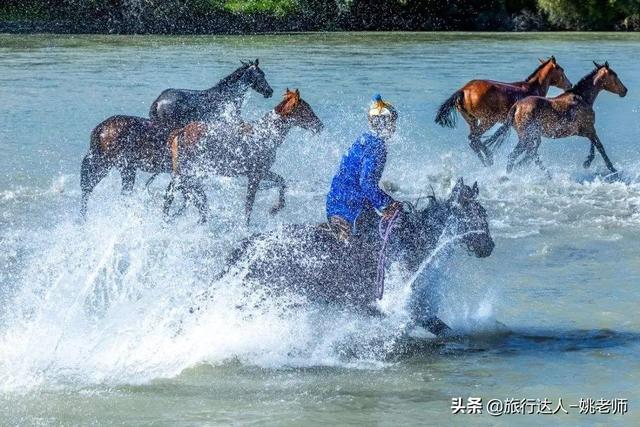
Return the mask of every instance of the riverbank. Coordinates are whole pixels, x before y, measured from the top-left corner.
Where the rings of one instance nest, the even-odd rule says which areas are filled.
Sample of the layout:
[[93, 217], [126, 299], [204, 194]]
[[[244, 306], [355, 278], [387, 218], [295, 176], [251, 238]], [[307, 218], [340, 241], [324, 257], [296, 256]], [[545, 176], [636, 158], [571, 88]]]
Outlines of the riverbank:
[[5, 0], [0, 7], [0, 33], [114, 34], [246, 34], [284, 32], [334, 31], [587, 31], [631, 31], [640, 29], [640, 4], [635, 5], [630, 2], [608, 2], [596, 8], [566, 0], [455, 0], [444, 2], [431, 2], [424, 0], [392, 0], [383, 3], [371, 0], [155, 0]]

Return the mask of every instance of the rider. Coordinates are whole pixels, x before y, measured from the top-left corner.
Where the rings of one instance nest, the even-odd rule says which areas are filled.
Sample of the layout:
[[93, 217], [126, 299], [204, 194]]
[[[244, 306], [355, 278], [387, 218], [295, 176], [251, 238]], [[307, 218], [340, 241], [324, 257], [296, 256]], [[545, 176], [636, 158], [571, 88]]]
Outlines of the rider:
[[379, 181], [382, 175], [386, 160], [386, 145], [395, 132], [398, 115], [394, 107], [377, 94], [372, 97], [372, 103], [369, 109], [368, 118], [371, 131], [363, 134], [357, 139], [342, 159], [339, 169], [333, 179], [330, 191], [327, 196], [326, 205], [327, 216], [331, 227], [337, 234], [340, 240], [346, 241], [354, 233], [356, 220], [365, 206], [370, 205], [388, 221], [402, 205], [379, 188]]

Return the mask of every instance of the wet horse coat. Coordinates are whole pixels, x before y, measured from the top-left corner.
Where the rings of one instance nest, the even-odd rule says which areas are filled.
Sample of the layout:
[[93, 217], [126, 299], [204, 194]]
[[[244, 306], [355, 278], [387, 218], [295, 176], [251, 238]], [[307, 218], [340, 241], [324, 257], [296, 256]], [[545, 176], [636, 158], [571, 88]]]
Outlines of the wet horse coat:
[[481, 136], [497, 123], [504, 123], [507, 119], [510, 108], [519, 100], [531, 95], [546, 96], [550, 86], [555, 86], [565, 90], [572, 86], [562, 68], [553, 56], [546, 61], [542, 60], [540, 65], [526, 80], [512, 83], [507, 83], [488, 80], [473, 80], [469, 82], [456, 92], [440, 106], [435, 119], [436, 124], [446, 127], [455, 127], [456, 122], [455, 111], [457, 110], [469, 125], [470, 131], [468, 138], [471, 147], [485, 166], [492, 164], [492, 154], [481, 140]]
[[[377, 217], [370, 209], [364, 223], [359, 224], [360, 235], [351, 238], [347, 243], [340, 240], [325, 226], [307, 225], [288, 225], [271, 232], [255, 234], [246, 240], [232, 254], [225, 270], [220, 277], [239, 274], [245, 283], [268, 288], [276, 292], [291, 292], [305, 296], [311, 302], [338, 304], [356, 309], [368, 310], [377, 298], [376, 272], [382, 242], [378, 236]], [[461, 178], [452, 190], [448, 199], [443, 201], [432, 199], [428, 207], [419, 211], [409, 205], [394, 222], [386, 250], [390, 262], [398, 262], [409, 275], [413, 275], [419, 268], [424, 259], [434, 252], [443, 237], [457, 237], [456, 243], [464, 245], [477, 257], [488, 257], [495, 246], [489, 231], [487, 213], [477, 199], [479, 191], [477, 184], [466, 186]], [[432, 330], [441, 324], [433, 321], [436, 313], [422, 312], [416, 307], [413, 321]]]
[[154, 121], [166, 123], [174, 129], [183, 126], [192, 121], [206, 121], [217, 120], [227, 107], [231, 107], [230, 112], [232, 116], [230, 121], [239, 120], [242, 103], [249, 88], [253, 89], [267, 98], [272, 96], [273, 91], [265, 78], [264, 72], [259, 68], [259, 60], [257, 59], [253, 62], [245, 63], [213, 87], [205, 90], [177, 89], [167, 89], [160, 94], [150, 107], [149, 117]]
[[82, 198], [80, 211], [83, 218], [86, 214], [89, 196], [97, 184], [115, 167], [119, 169], [122, 177], [122, 190], [126, 194], [133, 189], [137, 170], [154, 173], [171, 173], [171, 158], [166, 142], [171, 131], [179, 127], [182, 122], [198, 119], [209, 120], [219, 120], [224, 111], [225, 105], [232, 105], [235, 116], [228, 119], [233, 123], [241, 120], [239, 110], [245, 93], [252, 88], [267, 96], [271, 96], [272, 90], [266, 81], [257, 61], [244, 64], [212, 88], [204, 91], [200, 91], [169, 89], [161, 94], [152, 106], [150, 116], [153, 120], [140, 117], [119, 115], [110, 117], [94, 128], [91, 134], [89, 149], [81, 164], [81, 180]]
[[171, 134], [168, 142], [172, 158], [173, 177], [165, 195], [164, 213], [168, 214], [174, 199], [175, 191], [179, 189], [188, 199], [192, 200], [201, 213], [201, 221], [206, 221], [208, 214], [207, 203], [202, 181], [207, 175], [212, 174], [235, 177], [240, 176], [248, 176], [247, 198], [245, 205], [246, 222], [249, 222], [259, 184], [263, 180], [273, 181], [279, 188], [279, 202], [272, 209], [273, 214], [284, 207], [286, 183], [283, 177], [270, 170], [276, 159], [277, 148], [284, 142], [289, 130], [296, 126], [316, 132], [321, 131], [324, 125], [305, 101], [301, 99], [299, 90], [291, 91], [287, 89], [282, 102], [260, 119], [254, 122], [233, 126], [193, 122]]
[[[604, 90], [617, 94], [622, 98], [626, 95], [627, 89], [607, 63], [601, 65], [596, 63], [596, 68], [584, 77], [572, 88], [553, 98], [530, 96], [516, 103], [509, 112], [508, 120], [487, 142], [495, 151], [507, 137], [512, 125], [515, 129], [520, 140], [508, 157], [507, 172], [511, 172], [514, 167], [522, 165], [534, 160], [539, 167], [546, 171], [540, 159], [538, 152], [542, 137], [557, 139], [572, 136], [580, 136], [590, 139], [590, 153], [584, 164], [585, 168], [590, 166], [595, 156], [595, 148], [599, 151], [608, 169], [612, 172], [617, 172], [605, 151], [595, 129], [595, 121], [596, 117], [593, 105], [599, 93]], [[523, 153], [523, 157], [517, 164], [516, 161]]]

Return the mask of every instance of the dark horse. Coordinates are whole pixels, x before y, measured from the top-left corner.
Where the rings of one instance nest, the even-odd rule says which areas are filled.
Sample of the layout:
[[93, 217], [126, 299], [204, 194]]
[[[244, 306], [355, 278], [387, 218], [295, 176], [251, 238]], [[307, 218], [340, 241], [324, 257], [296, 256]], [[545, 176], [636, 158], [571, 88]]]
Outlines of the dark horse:
[[248, 188], [245, 209], [247, 225], [250, 218], [257, 190], [261, 181], [265, 180], [273, 182], [279, 187], [279, 201], [270, 212], [275, 213], [284, 207], [286, 183], [283, 177], [270, 170], [276, 159], [277, 149], [284, 141], [290, 129], [297, 126], [315, 133], [320, 132], [324, 126], [308, 104], [301, 98], [298, 90], [292, 91], [286, 90], [283, 101], [258, 121], [234, 126], [227, 123], [213, 123], [193, 122], [171, 134], [169, 143], [172, 159], [173, 177], [166, 191], [164, 210], [165, 214], [169, 213], [176, 190], [180, 190], [185, 197], [193, 202], [200, 211], [202, 223], [207, 220], [208, 210], [202, 179], [209, 174], [215, 174], [227, 176], [248, 176]]
[[456, 121], [455, 110], [457, 109], [468, 124], [470, 129], [468, 138], [471, 147], [485, 166], [492, 165], [492, 153], [481, 140], [481, 136], [497, 123], [504, 123], [511, 107], [519, 100], [531, 95], [546, 96], [550, 86], [555, 86], [565, 90], [570, 88], [571, 84], [563, 69], [553, 56], [547, 61], [540, 59], [541, 64], [526, 80], [510, 83], [506, 83], [489, 80], [472, 80], [457, 91], [440, 106], [435, 119], [436, 123], [444, 127], [455, 127]]
[[[337, 304], [359, 310], [370, 311], [379, 296], [376, 280], [382, 242], [378, 235], [377, 218], [375, 214], [358, 225], [359, 234], [346, 243], [337, 239], [335, 235], [324, 226], [308, 225], [289, 225], [272, 232], [255, 234], [244, 241], [232, 254], [220, 278], [235, 274], [248, 284], [254, 284], [278, 291], [290, 291], [304, 296], [311, 302]], [[494, 243], [489, 230], [487, 213], [477, 199], [479, 191], [476, 183], [471, 187], [466, 185], [460, 177], [447, 200], [437, 200], [434, 196], [424, 210], [418, 210], [408, 203], [392, 225], [385, 252], [389, 262], [399, 262], [409, 278], [420, 271], [423, 263], [441, 246], [456, 242], [463, 245], [477, 257], [487, 257], [492, 253]], [[449, 328], [432, 313], [424, 311], [424, 307], [412, 307], [413, 321], [439, 335]]]
[[192, 121], [210, 121], [218, 118], [230, 102], [233, 108], [231, 114], [239, 117], [243, 99], [249, 87], [267, 98], [272, 96], [273, 90], [265, 79], [264, 73], [259, 67], [259, 59], [254, 62], [244, 63], [237, 69], [214, 86], [205, 90], [167, 89], [161, 93], [151, 106], [149, 116], [153, 120], [169, 124], [174, 129], [183, 126]]
[[231, 122], [238, 121], [243, 97], [248, 89], [252, 88], [265, 96], [271, 96], [273, 91], [265, 79], [263, 71], [259, 68], [257, 59], [254, 63], [245, 63], [210, 89], [202, 91], [168, 89], [154, 103], [151, 110], [151, 120], [142, 117], [119, 115], [110, 117], [95, 127], [91, 134], [89, 150], [81, 165], [81, 187], [82, 191], [81, 216], [86, 216], [87, 205], [89, 196], [97, 184], [115, 167], [121, 172], [123, 193], [128, 193], [133, 189], [137, 170], [158, 174], [171, 172], [171, 160], [169, 151], [166, 143], [171, 131], [193, 120], [219, 120], [226, 102], [234, 106], [233, 112], [238, 117], [232, 117]]
[[[607, 155], [595, 129], [595, 113], [593, 106], [598, 94], [603, 90], [611, 92], [623, 97], [627, 94], [627, 89], [606, 61], [603, 66], [594, 62], [596, 68], [584, 77], [572, 88], [553, 98], [547, 98], [536, 96], [527, 97], [516, 103], [511, 109], [507, 120], [486, 143], [495, 150], [502, 144], [508, 135], [511, 126], [515, 127], [519, 139], [518, 143], [508, 157], [507, 172], [511, 172], [514, 166], [520, 166], [533, 160], [542, 170], [546, 172], [538, 153], [542, 136], [555, 139], [573, 136], [582, 136], [590, 140], [590, 152], [583, 166], [588, 169], [595, 157], [595, 148], [599, 151], [607, 167], [614, 174], [616, 170]], [[515, 163], [519, 156], [525, 154], [519, 162]]]

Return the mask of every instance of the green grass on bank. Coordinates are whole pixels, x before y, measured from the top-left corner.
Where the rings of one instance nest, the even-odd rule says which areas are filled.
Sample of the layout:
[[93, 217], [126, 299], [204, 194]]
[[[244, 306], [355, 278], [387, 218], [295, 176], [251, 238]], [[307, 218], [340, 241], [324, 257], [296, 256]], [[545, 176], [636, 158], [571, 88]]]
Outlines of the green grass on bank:
[[270, 14], [281, 17], [289, 15], [299, 11], [299, 4], [297, 0], [230, 0], [224, 2], [224, 8], [230, 12], [244, 14], [253, 14], [257, 13], [266, 14]]

